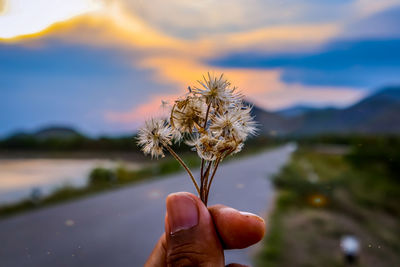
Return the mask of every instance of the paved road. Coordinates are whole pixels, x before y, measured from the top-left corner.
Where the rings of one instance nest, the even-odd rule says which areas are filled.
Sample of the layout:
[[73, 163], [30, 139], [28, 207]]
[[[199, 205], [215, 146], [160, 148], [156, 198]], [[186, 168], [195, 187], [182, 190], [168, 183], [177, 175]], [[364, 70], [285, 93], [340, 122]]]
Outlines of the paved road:
[[[194, 191], [188, 177], [183, 173], [165, 179], [148, 182], [84, 199], [28, 213], [5, 220], [0, 221], [0, 266], [12, 267], [17, 266], [38, 266], [42, 267], [51, 266], [142, 266], [156, 241], [162, 233], [165, 210], [164, 199], [170, 192], [181, 191]], [[222, 165], [218, 171], [210, 196], [210, 204], [222, 203], [238, 209], [255, 213], [264, 216], [267, 208], [272, 198], [272, 190], [270, 182], [267, 178], [278, 171], [286, 163], [295, 145], [287, 145], [276, 149], [240, 160], [228, 162]], [[244, 250], [227, 251], [227, 263], [231, 262], [250, 263], [252, 248]]]

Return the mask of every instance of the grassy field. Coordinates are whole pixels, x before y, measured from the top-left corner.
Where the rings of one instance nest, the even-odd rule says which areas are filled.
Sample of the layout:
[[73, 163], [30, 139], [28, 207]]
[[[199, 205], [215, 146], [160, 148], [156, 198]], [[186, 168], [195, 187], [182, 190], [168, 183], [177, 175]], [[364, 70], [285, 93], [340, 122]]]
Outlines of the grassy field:
[[394, 168], [398, 164], [393, 164], [398, 154], [398, 140], [395, 144], [370, 143], [365, 149], [358, 144], [353, 146], [347, 155], [337, 154], [335, 149], [316, 149], [310, 146], [303, 146], [294, 154], [290, 163], [275, 177], [274, 182], [278, 191], [275, 209], [269, 219], [267, 233], [262, 250], [256, 260], [256, 266], [345, 266], [339, 245], [341, 236], [350, 234], [356, 236], [361, 241], [361, 255], [358, 266], [399, 266], [400, 262], [400, 182]]

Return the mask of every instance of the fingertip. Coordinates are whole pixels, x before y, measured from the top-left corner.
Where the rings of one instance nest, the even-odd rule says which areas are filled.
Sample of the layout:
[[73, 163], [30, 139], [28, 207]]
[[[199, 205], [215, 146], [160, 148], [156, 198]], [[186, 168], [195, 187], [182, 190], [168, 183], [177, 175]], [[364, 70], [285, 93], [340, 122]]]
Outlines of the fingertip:
[[259, 216], [255, 214], [247, 212], [239, 211], [240, 214], [245, 217], [251, 220], [256, 220], [261, 224], [262, 224], [263, 227], [262, 227], [265, 231], [265, 220]]
[[169, 202], [173, 201], [174, 198], [178, 198], [184, 196], [191, 198], [195, 201], [197, 202], [198, 198], [198, 197], [191, 193], [182, 191], [183, 192], [178, 192], [170, 193], [166, 198], [166, 204], [168, 205]]
[[225, 248], [230, 249], [239, 249], [247, 247], [256, 243], [262, 239], [265, 233], [265, 221], [260, 217], [254, 214], [246, 212], [241, 212], [232, 208], [221, 205], [215, 205], [217, 206], [210, 207], [209, 210], [212, 216], [218, 232], [224, 244]]

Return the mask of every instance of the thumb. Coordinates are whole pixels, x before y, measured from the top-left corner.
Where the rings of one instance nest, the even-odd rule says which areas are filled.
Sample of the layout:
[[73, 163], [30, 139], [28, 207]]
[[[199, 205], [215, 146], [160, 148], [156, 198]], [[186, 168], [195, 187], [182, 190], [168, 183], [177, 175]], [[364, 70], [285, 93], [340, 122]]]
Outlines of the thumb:
[[166, 199], [167, 213], [165, 224], [166, 241], [167, 249], [166, 258], [167, 266], [224, 266], [224, 258], [223, 249], [215, 229], [210, 213], [201, 200], [192, 194], [184, 192], [170, 194]]

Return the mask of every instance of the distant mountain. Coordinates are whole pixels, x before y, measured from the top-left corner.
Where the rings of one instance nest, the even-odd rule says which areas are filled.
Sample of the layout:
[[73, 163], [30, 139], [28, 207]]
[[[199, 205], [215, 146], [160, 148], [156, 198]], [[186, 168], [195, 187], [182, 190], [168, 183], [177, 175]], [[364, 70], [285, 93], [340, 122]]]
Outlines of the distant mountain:
[[51, 138], [62, 139], [68, 139], [80, 136], [83, 136], [79, 132], [72, 128], [63, 126], [49, 126], [51, 127], [46, 127], [34, 132], [28, 133], [30, 132], [18, 132], [10, 136], [9, 138], [17, 138], [17, 139], [30, 137], [31, 138], [40, 139], [38, 140], [43, 140]]
[[282, 109], [275, 112], [276, 113], [284, 117], [289, 118], [298, 116], [303, 115], [306, 113], [313, 111], [321, 110], [322, 108], [313, 107], [305, 105], [297, 105], [295, 106], [294, 106]]
[[60, 139], [67, 139], [77, 137], [81, 135], [81, 134], [74, 129], [68, 127], [58, 126], [51, 126], [53, 127], [48, 127], [41, 129], [35, 133], [33, 134], [36, 138], [41, 139], [55, 138]]
[[296, 130], [296, 134], [336, 133], [363, 133], [368, 134], [391, 133], [400, 133], [400, 88], [388, 88], [370, 96], [351, 106], [345, 109], [321, 111], [307, 113], [302, 119], [303, 121], [302, 126]]
[[269, 112], [263, 109], [253, 105], [252, 114], [256, 120], [259, 124], [259, 135], [273, 135], [271, 136], [279, 135], [286, 135], [291, 133], [298, 125], [293, 124], [291, 119], [289, 119], [277, 113]]
[[266, 111], [255, 107], [254, 114], [260, 123], [265, 126], [261, 129], [261, 134], [270, 135], [272, 131], [280, 135], [309, 135], [327, 133], [339, 133], [343, 134], [348, 133], [377, 134], [391, 133], [392, 134], [400, 134], [400, 87], [390, 87], [382, 90], [345, 109], [337, 109], [333, 108], [309, 110], [304, 109], [298, 115], [290, 116], [283, 116], [281, 110], [275, 113]]

